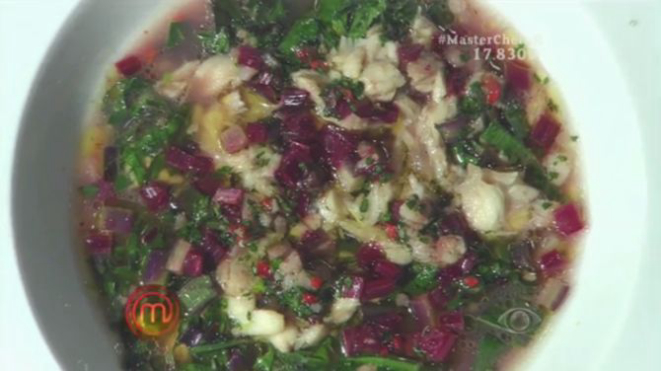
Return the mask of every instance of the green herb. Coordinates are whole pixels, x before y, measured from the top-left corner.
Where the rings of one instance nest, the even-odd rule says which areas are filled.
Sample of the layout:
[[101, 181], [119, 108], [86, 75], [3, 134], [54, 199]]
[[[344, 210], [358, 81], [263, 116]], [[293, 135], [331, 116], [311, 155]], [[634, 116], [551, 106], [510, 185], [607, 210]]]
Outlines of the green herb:
[[420, 199], [418, 195], [412, 195], [406, 202], [406, 206], [411, 210], [416, 211], [420, 211], [421, 208]]
[[80, 188], [80, 190], [84, 198], [95, 198], [97, 195], [99, 191], [99, 187], [94, 185], [88, 185]]
[[470, 85], [468, 93], [460, 99], [459, 104], [459, 108], [460, 112], [466, 115], [471, 116], [477, 116], [483, 113], [486, 107], [486, 96], [482, 88], [482, 86], [479, 82], [475, 82]]
[[170, 25], [167, 41], [167, 48], [173, 48], [181, 44], [185, 39], [185, 35], [184, 31], [185, 29], [185, 24], [182, 22], [172, 22]]
[[303, 318], [307, 318], [311, 316], [313, 312], [309, 306], [304, 303], [303, 298], [303, 289], [299, 287], [295, 287], [284, 291], [277, 297], [281, 305], [287, 307], [299, 317]]
[[551, 112], [556, 112], [559, 110], [559, 106], [557, 105], [553, 99], [549, 99], [547, 104], [548, 108]]
[[443, 26], [447, 26], [454, 22], [454, 15], [449, 8], [447, 0], [430, 1], [426, 7], [425, 11], [427, 15], [432, 21], [438, 25]]
[[194, 357], [202, 355], [206, 353], [211, 353], [226, 349], [253, 343], [253, 340], [243, 338], [245, 339], [238, 339], [216, 343], [215, 344], [203, 345], [190, 348], [190, 354]]
[[361, 38], [365, 36], [368, 30], [383, 13], [387, 9], [386, 0], [363, 0], [358, 2], [351, 18], [351, 24], [349, 28], [348, 36], [355, 38]]
[[343, 368], [355, 367], [351, 370], [360, 365], [370, 365], [377, 366], [377, 369], [382, 369], [392, 371], [418, 371], [422, 369], [419, 363], [402, 359], [371, 356], [365, 356], [361, 357], [354, 357], [346, 358], [341, 361]]
[[265, 151], [262, 151], [257, 154], [253, 163], [254, 163], [255, 167], [260, 168], [262, 168], [270, 164], [270, 159], [267, 157], [265, 157], [266, 153]]
[[299, 64], [300, 62], [296, 54], [297, 51], [306, 46], [317, 42], [320, 29], [317, 19], [311, 18], [304, 18], [297, 21], [288, 32], [279, 45], [278, 49], [289, 63], [294, 64]]
[[546, 201], [541, 204], [543, 205], [541, 205], [544, 210], [547, 210], [552, 207], [553, 204], [550, 202], [548, 201]]
[[417, 296], [432, 290], [438, 285], [437, 277], [438, 273], [438, 268], [434, 266], [418, 263], [414, 263], [410, 266], [412, 279], [403, 287], [403, 292], [412, 296]]
[[577, 142], [579, 138], [579, 136], [575, 136], [577, 135], [573, 136], [570, 137], [573, 142]]
[[473, 370], [478, 371], [490, 371], [495, 370], [496, 363], [499, 357], [506, 349], [505, 345], [494, 337], [490, 335], [485, 335], [478, 346], [476, 361], [473, 366]]

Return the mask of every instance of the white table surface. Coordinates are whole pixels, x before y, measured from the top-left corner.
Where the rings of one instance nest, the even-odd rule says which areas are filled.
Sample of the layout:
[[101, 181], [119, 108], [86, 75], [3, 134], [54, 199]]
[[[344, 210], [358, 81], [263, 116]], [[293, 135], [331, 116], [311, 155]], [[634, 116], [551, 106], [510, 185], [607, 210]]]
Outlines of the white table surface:
[[[57, 370], [58, 366], [41, 336], [31, 313], [21, 282], [13, 249], [10, 219], [10, 187], [12, 154], [22, 108], [29, 90], [30, 84], [49, 45], [59, 28], [79, 0], [0, 0], [0, 370]], [[636, 1], [593, 1], [592, 6], [599, 22], [607, 25], [607, 32], [620, 59], [624, 70], [633, 84], [637, 85], [650, 78], [661, 84], [661, 6], [657, 7], [655, 12], [650, 12], [649, 8], [637, 8]], [[661, 370], [661, 360], [657, 353], [661, 349], [659, 319], [661, 313], [660, 300], [654, 300], [651, 307], [640, 308], [640, 316], [630, 318], [620, 341], [621, 350], [610, 356], [612, 362], [608, 370], [624, 370], [632, 359], [645, 360], [645, 370]], [[661, 110], [658, 105], [661, 100], [660, 89], [656, 89], [649, 98], [640, 102], [639, 113], [652, 122], [661, 123]], [[651, 292], [659, 293], [659, 279], [655, 278], [647, 283]], [[611, 25], [613, 19], [622, 19], [622, 12], [626, 12], [632, 23], [622, 21]], [[660, 259], [654, 259], [644, 267], [652, 271]], [[640, 49], [641, 43], [650, 47]], [[639, 31], [632, 32], [632, 27]]]

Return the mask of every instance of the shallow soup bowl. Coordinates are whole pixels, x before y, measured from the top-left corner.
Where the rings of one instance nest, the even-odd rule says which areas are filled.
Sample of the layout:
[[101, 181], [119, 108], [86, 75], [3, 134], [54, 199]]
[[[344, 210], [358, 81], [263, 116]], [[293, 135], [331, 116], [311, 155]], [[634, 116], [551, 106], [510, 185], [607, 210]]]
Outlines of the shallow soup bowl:
[[[574, 285], [565, 306], [519, 367], [534, 370], [603, 370], [608, 368], [606, 355], [612, 352], [637, 295], [638, 272], [643, 260], [648, 203], [647, 174], [638, 118], [623, 75], [607, 42], [584, 8], [572, 2], [488, 1], [501, 16], [518, 30], [548, 72], [564, 100], [562, 106], [578, 137], [590, 224], [575, 268]], [[129, 49], [146, 29], [180, 2], [175, 0], [117, 0], [113, 1], [81, 1], [52, 46], [33, 85], [24, 113], [15, 159], [13, 178], [13, 220], [20, 267], [35, 317], [59, 364], [65, 370], [118, 370], [120, 346], [104, 318], [97, 295], [90, 289], [93, 285], [90, 268], [86, 265], [77, 242], [73, 209], [76, 163], [82, 127], [90, 110], [98, 101], [106, 70]], [[292, 1], [302, 8], [311, 4], [307, 1]], [[604, 76], [608, 76], [608, 86], [604, 86]], [[622, 122], [627, 122], [627, 130], [622, 130]]]

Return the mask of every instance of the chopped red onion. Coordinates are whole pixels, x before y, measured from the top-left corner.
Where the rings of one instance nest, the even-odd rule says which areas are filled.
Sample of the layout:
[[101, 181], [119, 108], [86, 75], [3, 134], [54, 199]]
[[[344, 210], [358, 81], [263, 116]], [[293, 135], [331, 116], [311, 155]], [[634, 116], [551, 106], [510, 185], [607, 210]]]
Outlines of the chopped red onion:
[[133, 227], [133, 212], [130, 210], [112, 207], [106, 207], [103, 214], [104, 216], [104, 226], [106, 230], [122, 234], [131, 234]]
[[208, 196], [214, 196], [216, 192], [220, 187], [222, 183], [221, 179], [215, 176], [207, 176], [202, 178], [198, 179], [194, 182], [194, 187], [199, 191], [204, 194]]
[[265, 124], [261, 123], [252, 123], [247, 125], [246, 130], [246, 134], [248, 139], [251, 144], [265, 144], [268, 140], [268, 128]]
[[554, 221], [558, 232], [565, 236], [570, 236], [584, 229], [585, 225], [582, 219], [577, 205], [572, 203], [562, 206], [555, 210], [554, 215]]
[[143, 281], [146, 283], [154, 283], [160, 280], [163, 276], [165, 272], [165, 265], [167, 261], [167, 255], [165, 251], [161, 250], [153, 250], [149, 255], [144, 273], [143, 274]]
[[85, 244], [90, 253], [95, 256], [106, 256], [112, 254], [113, 242], [113, 238], [110, 233], [96, 232], [91, 232], [85, 239]]
[[409, 306], [411, 312], [417, 320], [423, 327], [435, 325], [436, 319], [434, 308], [428, 294], [424, 294], [411, 299]]
[[213, 200], [221, 204], [234, 206], [241, 205], [243, 202], [245, 191], [241, 189], [231, 188], [219, 188], [215, 194]]
[[136, 56], [131, 55], [117, 62], [115, 65], [118, 71], [123, 75], [127, 77], [134, 75], [140, 71], [143, 68], [142, 61]]
[[307, 105], [309, 102], [309, 93], [305, 90], [293, 88], [289, 88], [282, 92], [281, 100], [281, 104], [286, 107], [299, 107]]
[[556, 250], [552, 250], [542, 256], [539, 262], [540, 269], [542, 273], [545, 277], [549, 277], [561, 272], [566, 268], [567, 262], [565, 258]]
[[231, 154], [236, 153], [246, 148], [248, 144], [248, 139], [244, 131], [240, 126], [236, 125], [231, 125], [229, 128], [222, 132], [220, 139], [222, 145], [225, 150], [226, 151]]
[[227, 249], [220, 241], [214, 232], [207, 229], [203, 232], [203, 236], [201, 241], [197, 247], [200, 251], [204, 253], [206, 257], [205, 261], [209, 261], [210, 268], [213, 269], [223, 260], [227, 253]]

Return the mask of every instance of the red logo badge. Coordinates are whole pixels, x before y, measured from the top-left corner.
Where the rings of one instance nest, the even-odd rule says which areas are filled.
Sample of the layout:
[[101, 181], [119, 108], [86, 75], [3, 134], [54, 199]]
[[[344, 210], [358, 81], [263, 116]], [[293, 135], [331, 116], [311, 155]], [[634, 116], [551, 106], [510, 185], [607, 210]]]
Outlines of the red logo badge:
[[129, 296], [125, 308], [125, 316], [128, 327], [136, 336], [143, 337], [159, 337], [175, 330], [178, 326], [180, 313], [179, 302], [176, 296], [170, 293], [164, 286], [156, 285], [140, 286]]

